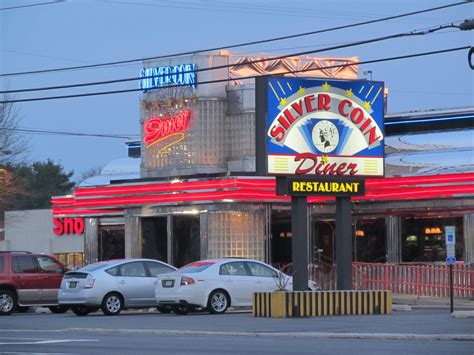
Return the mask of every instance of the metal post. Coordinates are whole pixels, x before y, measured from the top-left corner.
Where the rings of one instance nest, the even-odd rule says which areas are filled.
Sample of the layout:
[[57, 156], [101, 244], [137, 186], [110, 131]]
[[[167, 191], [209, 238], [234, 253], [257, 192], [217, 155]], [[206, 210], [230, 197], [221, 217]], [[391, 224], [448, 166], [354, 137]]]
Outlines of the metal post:
[[348, 290], [352, 289], [352, 226], [351, 203], [351, 197], [336, 197], [336, 254], [337, 276], [337, 290]]
[[308, 233], [308, 205], [306, 196], [292, 196], [291, 202], [292, 206], [291, 218], [292, 230], [292, 253], [293, 275], [293, 291], [304, 291], [308, 290]]
[[453, 277], [453, 265], [451, 264], [449, 264], [450, 283], [450, 312], [453, 313], [453, 290], [454, 287], [453, 282], [454, 284]]

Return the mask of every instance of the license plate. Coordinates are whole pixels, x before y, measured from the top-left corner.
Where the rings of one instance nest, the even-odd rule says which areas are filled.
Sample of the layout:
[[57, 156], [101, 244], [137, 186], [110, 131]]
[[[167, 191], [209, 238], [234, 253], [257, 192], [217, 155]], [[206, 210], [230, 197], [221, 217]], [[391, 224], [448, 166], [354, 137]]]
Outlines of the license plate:
[[76, 281], [73, 281], [69, 282], [69, 288], [76, 288], [78, 282]]
[[162, 280], [162, 286], [165, 287], [173, 287], [174, 285], [174, 280]]

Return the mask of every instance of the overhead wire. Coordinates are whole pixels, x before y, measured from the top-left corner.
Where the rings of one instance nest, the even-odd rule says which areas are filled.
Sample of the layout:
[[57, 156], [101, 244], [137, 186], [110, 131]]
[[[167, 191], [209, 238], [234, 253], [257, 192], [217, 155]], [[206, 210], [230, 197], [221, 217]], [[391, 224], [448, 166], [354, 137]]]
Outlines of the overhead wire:
[[222, 46], [176, 53], [157, 56], [133, 59], [86, 65], [57, 68], [29, 71], [6, 73], [0, 74], [0, 77], [46, 73], [73, 70], [82, 69], [86, 69], [123, 64], [174, 57], [189, 55], [216, 50], [228, 49], [278, 41], [334, 31], [356, 27], [405, 17], [439, 10], [467, 4], [465, 1], [440, 6], [387, 17], [371, 20], [345, 25], [307, 32], [261, 40], [240, 43], [226, 46]]
[[[284, 8], [273, 5], [271, 6], [261, 6], [253, 4], [235, 4], [224, 2], [214, 2], [200, 3], [189, 1], [177, 1], [167, 2], [161, 1], [158, 3], [147, 3], [132, 1], [103, 0], [103, 2], [111, 4], [139, 6], [146, 7], [175, 8], [180, 9], [219, 12], [224, 12], [231, 11], [238, 13], [264, 15], [283, 15], [286, 17], [297, 16], [303, 18], [318, 16], [318, 18], [337, 19], [357, 19], [364, 18], [369, 19], [375, 15], [357, 13], [359, 14], [328, 11], [314, 10], [310, 8], [305, 9], [288, 6]], [[407, 20], [411, 22], [421, 22], [418, 20]]]
[[138, 135], [109, 134], [89, 133], [74, 132], [62, 131], [50, 130], [31, 128], [1, 128], [4, 130], [8, 131], [28, 134], [51, 135], [79, 136], [84, 137], [106, 138], [117, 139], [130, 139], [128, 140], [137, 139]]
[[43, 3], [39, 3], [24, 5], [15, 6], [11, 7], [4, 8], [0, 8], [0, 11], [7, 10], [11, 10], [16, 9], [33, 7], [46, 5], [59, 4], [57, 3], [65, 2], [65, 0], [54, 0], [56, 1], [52, 1]]
[[[449, 24], [447, 25], [438, 26], [418, 31], [404, 32], [365, 40], [352, 42], [324, 48], [314, 49], [268, 58], [263, 58], [251, 60], [247, 60], [241, 63], [235, 63], [203, 68], [198, 68], [193, 71], [196, 73], [221, 69], [232, 68], [282, 59], [329, 51], [351, 47], [393, 39], [397, 38], [430, 34], [436, 31], [448, 28], [457, 27], [453, 24]], [[43, 87], [19, 89], [0, 91], [0, 94], [5, 94], [20, 93], [38, 91], [53, 90], [102, 85], [106, 85], [152, 78], [157, 78], [167, 75], [163, 73], [163, 75], [136, 77], [109, 80], [84, 83], [60, 85]], [[188, 71], [184, 71], [183, 74], [190, 72]]]
[[[355, 63], [338, 64], [319, 68], [312, 68], [297, 70], [293, 70], [279, 73], [279, 75], [291, 74], [312, 71], [319, 71], [329, 69], [345, 67], [356, 65], [360, 65], [377, 63], [398, 60], [445, 53], [469, 49], [472, 47], [470, 46], [464, 46], [462, 47], [457, 47], [433, 51], [416, 53], [412, 54], [363, 61]], [[63, 99], [69, 98], [84, 97], [115, 94], [142, 91], [138, 88], [128, 89], [109, 91], [77, 94], [54, 96], [41, 97], [33, 98], [8, 100], [0, 101], [0, 104], [10, 103], [25, 102], [41, 101]], [[198, 83], [200, 85], [210, 84], [224, 82], [239, 80], [246, 80], [255, 79], [265, 75], [252, 75], [254, 76], [241, 77], [237, 79], [232, 78], [211, 80]], [[167, 89], [175, 87], [181, 87], [184, 85], [169, 85], [161, 89]]]

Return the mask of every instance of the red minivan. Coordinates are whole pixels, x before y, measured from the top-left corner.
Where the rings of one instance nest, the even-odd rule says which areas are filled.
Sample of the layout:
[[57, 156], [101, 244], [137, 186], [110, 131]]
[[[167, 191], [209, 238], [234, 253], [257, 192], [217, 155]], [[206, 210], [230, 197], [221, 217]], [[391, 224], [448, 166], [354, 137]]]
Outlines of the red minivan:
[[63, 275], [68, 269], [52, 256], [27, 252], [7, 251], [0, 251], [0, 315], [7, 315], [12, 313], [13, 311], [26, 312], [30, 306], [46, 306], [54, 313], [63, 313], [67, 311], [67, 307], [58, 306], [58, 293]]

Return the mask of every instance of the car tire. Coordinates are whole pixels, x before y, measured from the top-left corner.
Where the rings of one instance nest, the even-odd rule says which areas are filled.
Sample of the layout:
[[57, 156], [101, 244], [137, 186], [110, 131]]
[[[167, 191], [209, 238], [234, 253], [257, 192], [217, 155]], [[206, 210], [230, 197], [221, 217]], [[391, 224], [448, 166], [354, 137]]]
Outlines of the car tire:
[[51, 306], [49, 307], [48, 307], [51, 312], [55, 314], [61, 314], [66, 313], [69, 309], [69, 307], [65, 306]]
[[223, 290], [214, 290], [210, 295], [208, 300], [207, 307], [208, 311], [212, 314], [221, 314], [225, 313], [225, 312], [230, 305], [230, 298], [228, 294]]
[[185, 306], [178, 306], [173, 308], [173, 312], [178, 315], [185, 315], [189, 313], [189, 307]]
[[73, 306], [72, 309], [73, 313], [77, 316], [86, 316], [90, 313], [90, 309], [85, 306], [80, 305], [78, 306]]
[[170, 307], [166, 306], [159, 306], [161, 307], [157, 307], [157, 311], [163, 314], [166, 314], [171, 313], [172, 309]]
[[106, 315], [119, 315], [123, 308], [123, 300], [120, 294], [116, 293], [117, 292], [113, 292], [108, 294], [104, 297], [101, 307], [103, 313]]
[[16, 312], [21, 313], [26, 313], [30, 308], [31, 307], [25, 306], [17, 306], [16, 308]]
[[16, 306], [16, 298], [15, 294], [11, 291], [7, 290], [0, 290], [0, 315], [8, 315], [10, 314], [15, 310]]

